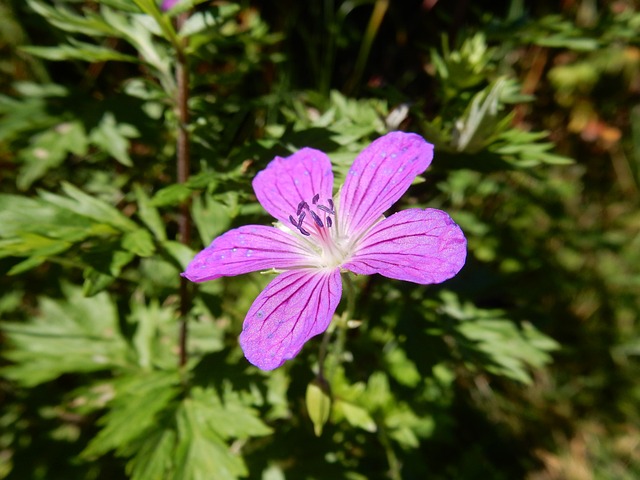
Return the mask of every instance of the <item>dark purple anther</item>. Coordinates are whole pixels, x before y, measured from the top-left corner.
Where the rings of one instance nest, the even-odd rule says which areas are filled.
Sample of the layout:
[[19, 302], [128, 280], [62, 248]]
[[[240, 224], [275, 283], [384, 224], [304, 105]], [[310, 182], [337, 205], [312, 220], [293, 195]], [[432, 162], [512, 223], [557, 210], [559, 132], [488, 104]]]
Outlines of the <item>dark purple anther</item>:
[[332, 227], [332, 221], [330, 217], [326, 217], [326, 224], [328, 228]]
[[334, 203], [332, 199], [327, 199], [328, 205], [329, 203], [329, 207], [333, 212], [334, 208]]
[[328, 214], [335, 214], [335, 212], [331, 209], [325, 206], [321, 205], [317, 205], [317, 208], [324, 212]]
[[289, 218], [290, 222], [296, 227], [298, 227], [298, 224], [292, 215], [290, 215]]
[[310, 211], [310, 213], [314, 221], [318, 227], [323, 228], [324, 226], [322, 221], [318, 215], [312, 211]]
[[298, 204], [296, 214], [297, 215], [299, 216], [303, 209], [308, 209], [308, 204], [303, 200]]
[[305, 236], [310, 236], [310, 233], [307, 231], [301, 226], [298, 227], [298, 228], [301, 234]]
[[298, 220], [298, 224], [301, 228], [304, 218], [306, 217], [306, 213], [304, 212], [302, 212], [299, 217]]
[[312, 204], [316, 205], [319, 199], [319, 194], [316, 194], [312, 199]]

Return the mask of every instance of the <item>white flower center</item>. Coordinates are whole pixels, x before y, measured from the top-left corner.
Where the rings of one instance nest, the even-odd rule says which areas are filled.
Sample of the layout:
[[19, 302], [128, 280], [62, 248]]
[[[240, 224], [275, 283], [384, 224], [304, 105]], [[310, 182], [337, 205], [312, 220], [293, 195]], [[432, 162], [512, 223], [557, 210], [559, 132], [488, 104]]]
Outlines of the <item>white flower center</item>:
[[351, 254], [351, 246], [348, 238], [341, 234], [338, 227], [338, 223], [335, 219], [336, 213], [336, 208], [332, 199], [320, 199], [319, 194], [315, 194], [310, 202], [302, 201], [298, 205], [296, 213], [297, 219], [291, 214], [289, 218], [291, 223], [303, 237], [312, 254], [316, 267], [321, 268], [334, 269], [347, 261]]

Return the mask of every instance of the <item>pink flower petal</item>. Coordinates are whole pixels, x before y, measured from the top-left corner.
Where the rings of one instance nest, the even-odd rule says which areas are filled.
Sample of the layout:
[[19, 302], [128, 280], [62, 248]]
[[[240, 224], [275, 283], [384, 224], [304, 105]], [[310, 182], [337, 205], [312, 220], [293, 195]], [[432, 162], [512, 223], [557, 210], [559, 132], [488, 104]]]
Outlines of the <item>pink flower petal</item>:
[[161, 9], [164, 11], [170, 10], [172, 8], [180, 1], [178, 0], [164, 0], [161, 5]]
[[186, 271], [182, 275], [194, 282], [201, 282], [215, 279], [225, 276], [232, 276], [254, 271], [264, 270], [273, 268], [280, 269], [301, 267], [310, 265], [309, 257], [310, 253], [305, 247], [295, 236], [273, 227], [254, 225], [248, 225], [229, 231], [213, 240], [210, 246], [199, 252], [187, 267]]
[[465, 263], [466, 255], [466, 240], [462, 231], [445, 212], [435, 209], [408, 209], [396, 213], [376, 224], [361, 241], [352, 257], [343, 267], [355, 273], [367, 275], [378, 273], [387, 277], [423, 284], [440, 283], [456, 275]]
[[259, 201], [266, 211], [285, 224], [290, 225], [289, 216], [297, 217], [296, 213], [300, 202], [305, 200], [309, 205], [316, 194], [323, 200], [332, 198], [333, 176], [330, 159], [323, 152], [309, 148], [304, 148], [286, 158], [277, 157], [269, 163], [267, 167], [256, 175], [253, 181], [253, 188]]
[[339, 268], [332, 271], [322, 271], [307, 269], [286, 271], [275, 278], [256, 299], [247, 314], [239, 340], [246, 357], [250, 362], [263, 370], [271, 370], [281, 366], [285, 361], [294, 358], [310, 338], [325, 331], [329, 325], [340, 300], [342, 289]]
[[426, 170], [433, 157], [433, 146], [418, 135], [404, 132], [392, 132], [376, 140], [358, 155], [348, 173], [343, 187], [341, 191], [338, 216], [341, 231], [352, 237], [361, 234], [398, 200], [409, 187], [416, 176]]

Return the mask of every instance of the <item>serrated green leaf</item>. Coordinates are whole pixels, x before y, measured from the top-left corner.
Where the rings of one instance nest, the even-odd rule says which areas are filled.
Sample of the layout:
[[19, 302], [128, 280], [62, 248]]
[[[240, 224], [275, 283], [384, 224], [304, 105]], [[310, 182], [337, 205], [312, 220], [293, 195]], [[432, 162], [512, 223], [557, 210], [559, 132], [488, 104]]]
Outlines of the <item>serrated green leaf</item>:
[[76, 187], [64, 181], [61, 187], [68, 198], [48, 192], [41, 191], [40, 195], [43, 199], [52, 204], [80, 215], [94, 220], [98, 222], [107, 224], [117, 228], [122, 231], [134, 231], [139, 228], [136, 223], [131, 220], [114, 207], [99, 199], [83, 192]]
[[165, 479], [174, 462], [173, 455], [177, 441], [177, 435], [174, 429], [164, 428], [166, 429], [159, 429], [147, 435], [138, 447], [132, 459], [127, 463], [126, 470], [133, 480]]
[[54, 255], [67, 249], [71, 246], [71, 243], [50, 238], [37, 234], [29, 233], [25, 233], [16, 238], [14, 238], [0, 241], [0, 258], [8, 256], [47, 256]]
[[19, 188], [24, 190], [30, 187], [33, 182], [43, 177], [47, 171], [60, 165], [66, 159], [68, 154], [83, 155], [87, 152], [87, 138], [82, 124], [77, 121], [61, 123], [37, 136], [33, 139], [29, 147], [20, 151], [18, 157], [24, 164], [20, 170], [17, 182]]
[[[176, 365], [175, 350], [177, 343], [175, 336], [175, 321], [177, 314], [173, 308], [160, 306], [157, 300], [151, 300], [146, 306], [141, 300], [134, 297], [131, 303], [131, 315], [127, 318], [136, 328], [132, 343], [135, 349], [140, 367], [144, 369], [149, 369], [154, 366], [161, 368], [169, 369]], [[191, 339], [197, 333], [193, 333], [188, 337]]]
[[83, 291], [86, 296], [92, 296], [102, 291], [115, 282], [124, 267], [133, 260], [134, 256], [133, 252], [121, 250], [117, 242], [103, 242], [82, 253], [81, 259], [90, 266], [84, 270], [83, 274], [85, 281], [83, 285]]
[[89, 298], [85, 298], [78, 287], [64, 286], [65, 299], [40, 298], [38, 315], [26, 323], [4, 323], [2, 326], [10, 347], [4, 352], [4, 356], [14, 364], [4, 368], [4, 374], [9, 378], [26, 386], [33, 386], [53, 379], [65, 373], [86, 372], [125, 367], [129, 360], [130, 351], [126, 341], [121, 335], [116, 308], [109, 296], [105, 293]]
[[191, 393], [193, 401], [192, 408], [194, 416], [198, 418], [202, 426], [207, 426], [217, 435], [224, 439], [237, 438], [243, 439], [255, 436], [263, 436], [271, 433], [271, 429], [266, 426], [259, 418], [256, 412], [242, 403], [238, 395], [229, 388], [225, 389], [222, 402], [215, 390], [211, 389], [194, 388]]
[[70, 241], [80, 240], [88, 236], [87, 230], [91, 228], [92, 222], [88, 218], [39, 198], [29, 198], [24, 196], [0, 194], [0, 238], [13, 238], [28, 233], [37, 234], [51, 238], [57, 238]]
[[[113, 28], [124, 38], [133, 45], [145, 61], [156, 70], [165, 91], [175, 91], [175, 81], [172, 75], [171, 67], [174, 61], [174, 57], [170, 56], [164, 46], [154, 40], [146, 22], [137, 16], [129, 17], [102, 4], [101, 13], [103, 18], [109, 26]], [[145, 2], [145, 8], [155, 8], [157, 12], [157, 5], [150, 7], [149, 2]], [[164, 22], [169, 22], [168, 16]]]
[[130, 145], [129, 139], [138, 136], [137, 133], [126, 126], [117, 124], [114, 115], [108, 111], [103, 117], [98, 126], [93, 129], [90, 134], [90, 139], [92, 143], [99, 147], [112, 156], [120, 163], [131, 168], [133, 164], [128, 152]]
[[90, 459], [113, 450], [123, 454], [129, 453], [129, 443], [141, 438], [154, 431], [159, 417], [167, 408], [171, 401], [180, 393], [180, 378], [177, 371], [157, 371], [153, 372], [140, 372], [136, 374], [120, 378], [113, 382], [114, 396], [108, 413], [98, 421], [103, 427], [81, 454], [82, 458]]
[[146, 229], [138, 228], [138, 229], [124, 234], [122, 238], [122, 247], [136, 255], [142, 257], [147, 257], [152, 255], [155, 251], [155, 246], [150, 233]]
[[[239, 476], [244, 476], [248, 473], [241, 457], [231, 452], [213, 424], [208, 419], [213, 412], [211, 408], [194, 399], [186, 398], [177, 414], [178, 431], [180, 440], [175, 454], [176, 478], [195, 480], [234, 480]], [[225, 423], [233, 423], [233, 418], [227, 417]]]
[[442, 312], [460, 321], [454, 328], [459, 336], [459, 345], [471, 368], [481, 367], [494, 374], [504, 376], [527, 384], [531, 382], [529, 367], [539, 368], [551, 360], [549, 352], [557, 348], [557, 343], [535, 329], [532, 325], [524, 322], [522, 330], [513, 322], [503, 318], [504, 311], [481, 309], [468, 302], [461, 304], [452, 292], [444, 292], [440, 295], [444, 302]]
[[109, 48], [78, 41], [72, 41], [72, 45], [61, 45], [53, 47], [30, 46], [26, 46], [19, 48], [24, 52], [37, 57], [54, 61], [79, 60], [91, 63], [111, 61], [119, 61], [137, 63], [139, 62], [137, 58], [129, 55], [123, 54]]
[[492, 137], [501, 132], [497, 127], [500, 120], [499, 113], [502, 109], [500, 98], [507, 85], [507, 79], [500, 78], [474, 96], [463, 116], [457, 120], [453, 131], [452, 146], [456, 151], [474, 153], [490, 143]]
[[152, 205], [151, 200], [139, 184], [134, 185], [134, 190], [138, 205], [137, 215], [152, 232], [158, 240], [162, 241], [167, 240], [165, 226], [159, 213], [156, 208]]
[[37, 0], [26, 0], [29, 7], [44, 18], [53, 25], [67, 32], [80, 33], [91, 36], [106, 36], [113, 35], [117, 32], [108, 26], [99, 16], [88, 12], [83, 16], [78, 15], [68, 9], [56, 4], [55, 8]]

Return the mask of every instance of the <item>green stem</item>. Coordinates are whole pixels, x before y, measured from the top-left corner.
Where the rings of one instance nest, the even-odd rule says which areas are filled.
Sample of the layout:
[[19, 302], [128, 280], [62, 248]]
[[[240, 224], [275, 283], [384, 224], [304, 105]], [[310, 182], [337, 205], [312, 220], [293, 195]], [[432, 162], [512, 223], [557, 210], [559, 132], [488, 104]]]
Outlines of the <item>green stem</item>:
[[[189, 92], [189, 71], [183, 45], [176, 49], [177, 59], [176, 73], [177, 93], [176, 104], [178, 115], [177, 159], [177, 183], [185, 183], [189, 177], [190, 167], [190, 148], [188, 124], [189, 120], [188, 104]], [[188, 313], [190, 309], [190, 303], [188, 281], [182, 276], [180, 282], [180, 322], [179, 345], [179, 364], [182, 368], [186, 364], [188, 356], [187, 348], [188, 328]], [[189, 211], [189, 202], [184, 202], [180, 207], [178, 222], [180, 242], [186, 245], [190, 244], [191, 230], [191, 221]], [[190, 15], [186, 12], [177, 17], [177, 26], [179, 31]]]
[[337, 339], [333, 346], [331, 356], [327, 359], [327, 352], [330, 339], [333, 331], [329, 329], [325, 332], [320, 348], [319, 357], [319, 362], [318, 381], [327, 382], [327, 378], [324, 372], [328, 372], [329, 379], [334, 375], [336, 370], [339, 365], [345, 347], [349, 320], [352, 320], [355, 312], [356, 296], [356, 291], [349, 273], [342, 275], [344, 288], [344, 292], [347, 302], [346, 309], [337, 321], [335, 327], [337, 331]]
[[378, 437], [385, 451], [385, 452], [389, 466], [389, 477], [393, 480], [402, 480], [401, 470], [402, 466], [394, 450], [390, 440], [386, 433], [384, 425], [379, 423]]
[[367, 28], [365, 32], [354, 68], [353, 74], [350, 78], [345, 87], [345, 93], [349, 94], [352, 93], [361, 80], [372, 45], [389, 6], [389, 0], [376, 0]]

